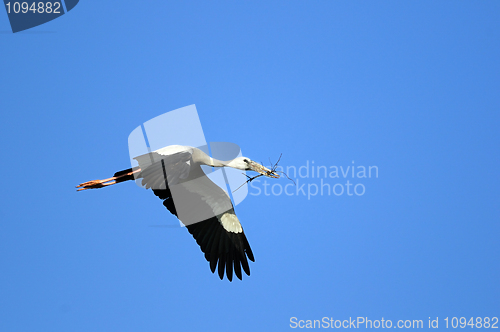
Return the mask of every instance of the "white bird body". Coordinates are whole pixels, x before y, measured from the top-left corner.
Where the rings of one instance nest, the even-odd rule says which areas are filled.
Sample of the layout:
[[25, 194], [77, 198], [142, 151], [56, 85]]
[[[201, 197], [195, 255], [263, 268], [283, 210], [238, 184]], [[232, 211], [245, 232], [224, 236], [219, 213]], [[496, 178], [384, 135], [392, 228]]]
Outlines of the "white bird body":
[[210, 157], [198, 148], [178, 145], [171, 145], [134, 158], [140, 166], [115, 173], [114, 177], [108, 179], [90, 181], [80, 184], [77, 188], [82, 190], [99, 188], [128, 180], [141, 179], [143, 186], [147, 189], [152, 189], [155, 195], [162, 199], [164, 205], [170, 212], [178, 217], [195, 239], [204, 253], [212, 271], [218, 266], [219, 277], [223, 279], [224, 271], [231, 282], [233, 269], [238, 278], [242, 279], [241, 268], [250, 276], [247, 258], [254, 261], [253, 255], [241, 225], [236, 215], [228, 193], [210, 180], [202, 170], [201, 165], [206, 165], [214, 167], [230, 167], [242, 170], [252, 170], [264, 175], [276, 178], [280, 177], [275, 172], [245, 157], [241, 157], [228, 161], [221, 161]]

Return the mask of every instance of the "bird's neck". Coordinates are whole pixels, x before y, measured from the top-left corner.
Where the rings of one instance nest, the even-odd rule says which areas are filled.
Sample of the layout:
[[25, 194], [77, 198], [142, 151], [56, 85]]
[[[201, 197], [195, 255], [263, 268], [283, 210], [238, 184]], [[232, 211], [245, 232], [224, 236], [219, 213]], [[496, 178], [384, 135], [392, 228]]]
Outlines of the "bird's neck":
[[223, 167], [228, 165], [229, 161], [228, 162], [219, 160], [214, 158], [210, 158], [211, 166], [216, 167]]

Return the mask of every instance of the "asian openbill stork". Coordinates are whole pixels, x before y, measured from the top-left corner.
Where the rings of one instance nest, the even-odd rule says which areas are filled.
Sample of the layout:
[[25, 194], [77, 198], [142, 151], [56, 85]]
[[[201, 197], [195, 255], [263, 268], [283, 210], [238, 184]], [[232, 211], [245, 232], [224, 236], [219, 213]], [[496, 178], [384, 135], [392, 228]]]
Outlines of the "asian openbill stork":
[[210, 265], [210, 269], [214, 273], [218, 264], [218, 274], [222, 281], [225, 270], [228, 280], [232, 281], [233, 269], [238, 279], [242, 279], [241, 267], [248, 276], [250, 272], [247, 258], [254, 262], [253, 253], [240, 223], [235, 213], [229, 195], [206, 176], [200, 165], [216, 167], [230, 167], [241, 170], [253, 171], [272, 178], [280, 178], [277, 173], [245, 157], [239, 157], [229, 161], [223, 161], [212, 158], [199, 149], [189, 146], [171, 145], [135, 158], [138, 162], [139, 166], [116, 172], [113, 177], [102, 180], [96, 180], [85, 182], [77, 186], [78, 190], [95, 189], [130, 180], [142, 179], [142, 185], [147, 189], [152, 189], [154, 194], [163, 200], [163, 205], [183, 223], [200, 247]]

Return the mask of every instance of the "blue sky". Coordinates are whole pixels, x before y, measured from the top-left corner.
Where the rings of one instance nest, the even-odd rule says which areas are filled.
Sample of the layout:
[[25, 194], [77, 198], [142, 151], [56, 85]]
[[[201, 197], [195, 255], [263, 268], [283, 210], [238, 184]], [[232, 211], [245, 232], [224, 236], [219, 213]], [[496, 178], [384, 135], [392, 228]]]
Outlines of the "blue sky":
[[[445, 317], [500, 317], [499, 171], [500, 3], [493, 1], [469, 2], [443, 1], [253, 1], [103, 2], [81, 1], [72, 11], [49, 23], [12, 35], [6, 13], [0, 13], [0, 74], [2, 163], [0, 243], [0, 331], [180, 331], [207, 330], [271, 331], [290, 330], [290, 317], [304, 320], [328, 317], [341, 320], [359, 317], [371, 319], [424, 320], [439, 318], [439, 328], [445, 328]], [[76, 193], [74, 186], [83, 181], [107, 177], [129, 165], [127, 138], [132, 130], [153, 117], [195, 103], [208, 141], [237, 142], [246, 156], [258, 161], [276, 160], [281, 153], [283, 167], [311, 164], [329, 166], [378, 166], [378, 178], [324, 178], [328, 184], [363, 183], [364, 195], [250, 195], [236, 209], [256, 258], [249, 277], [229, 283], [212, 274], [196, 243], [185, 229], [150, 225], [168, 225], [176, 222], [153, 194], [128, 183], [98, 190]], [[298, 179], [303, 184], [320, 184], [321, 179]], [[287, 179], [268, 182], [285, 186]]]

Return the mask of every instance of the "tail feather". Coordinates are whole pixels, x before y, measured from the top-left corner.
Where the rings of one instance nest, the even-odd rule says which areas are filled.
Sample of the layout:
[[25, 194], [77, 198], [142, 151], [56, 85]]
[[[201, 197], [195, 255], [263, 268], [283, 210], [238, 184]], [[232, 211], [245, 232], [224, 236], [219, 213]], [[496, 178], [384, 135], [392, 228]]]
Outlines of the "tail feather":
[[132, 180], [134, 180], [135, 179], [134, 174], [137, 170], [140, 170], [140, 167], [138, 166], [131, 168], [120, 171], [115, 173], [114, 176], [116, 179], [116, 183]]

